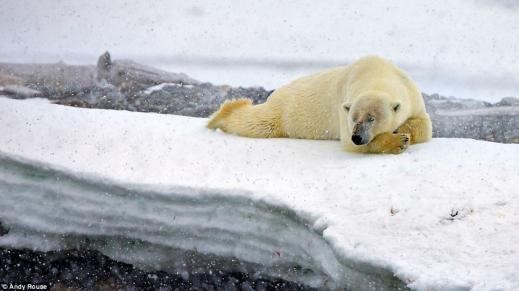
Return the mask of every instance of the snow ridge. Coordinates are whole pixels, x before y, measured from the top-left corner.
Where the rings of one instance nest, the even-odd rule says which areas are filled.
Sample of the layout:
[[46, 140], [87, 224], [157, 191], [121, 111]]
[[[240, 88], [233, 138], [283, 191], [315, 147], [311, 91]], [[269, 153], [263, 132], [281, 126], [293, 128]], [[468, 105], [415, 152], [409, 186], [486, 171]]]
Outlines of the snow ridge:
[[277, 277], [299, 282], [316, 287], [336, 288], [342, 286], [357, 287], [369, 285], [375, 287], [402, 286], [404, 284], [387, 270], [339, 260], [331, 246], [322, 238], [322, 229], [312, 228], [315, 224], [299, 216], [291, 209], [263, 201], [255, 201], [242, 194], [237, 196], [221, 195], [229, 191], [177, 187], [160, 192], [136, 185], [124, 185], [70, 174], [35, 163], [26, 163], [0, 154], [0, 220], [9, 227], [9, 235], [0, 238], [0, 245], [9, 247], [26, 248], [43, 251], [73, 248], [85, 248], [98, 250], [117, 260], [134, 264], [145, 269], [158, 269], [181, 273], [199, 268], [228, 271], [237, 270]]

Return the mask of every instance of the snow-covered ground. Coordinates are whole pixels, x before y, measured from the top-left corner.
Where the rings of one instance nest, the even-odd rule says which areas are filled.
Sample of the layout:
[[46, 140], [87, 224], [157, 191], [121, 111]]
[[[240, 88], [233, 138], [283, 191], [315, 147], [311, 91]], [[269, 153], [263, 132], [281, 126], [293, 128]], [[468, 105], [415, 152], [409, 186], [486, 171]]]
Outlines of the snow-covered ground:
[[[286, 139], [249, 139], [206, 130], [206, 119], [157, 114], [75, 108], [56, 105], [40, 100], [15, 100], [0, 98], [0, 221], [11, 230], [0, 238], [0, 245], [19, 248], [52, 249], [76, 246], [98, 249], [115, 258], [144, 267], [179, 270], [208, 265], [207, 257], [196, 257], [197, 252], [207, 255], [224, 267], [257, 271], [318, 286], [376, 287], [402, 284], [421, 290], [469, 289], [484, 290], [494, 289], [517, 290], [519, 285], [519, 145], [459, 139], [435, 139], [428, 143], [412, 146], [402, 155], [360, 155], [341, 151], [339, 142]], [[245, 265], [240, 265], [231, 259], [239, 259]]]
[[319, 1], [237, 1], [231, 0], [169, 1], [165, 0], [152, 2], [123, 0], [43, 1], [5, 0], [0, 4], [0, 57], [0, 61], [53, 62], [61, 60], [71, 63], [94, 64], [101, 53], [108, 49], [115, 58], [128, 58], [175, 72], [182, 71], [200, 80], [235, 85], [260, 85], [273, 89], [299, 76], [327, 67], [346, 64], [359, 57], [368, 54], [378, 54], [394, 61], [408, 70], [424, 92], [466, 98], [495, 101], [507, 96], [519, 96], [519, 5], [513, 0], [421, 1], [404, 0], [388, 1], [339, 0]]

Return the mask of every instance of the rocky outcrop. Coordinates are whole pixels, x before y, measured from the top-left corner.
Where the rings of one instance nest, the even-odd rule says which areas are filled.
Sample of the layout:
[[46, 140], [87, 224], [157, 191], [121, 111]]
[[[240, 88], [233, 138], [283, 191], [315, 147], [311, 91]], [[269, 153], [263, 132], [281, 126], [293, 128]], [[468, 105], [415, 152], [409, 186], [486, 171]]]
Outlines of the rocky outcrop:
[[469, 100], [442, 97], [436, 94], [432, 95], [423, 94], [425, 102], [433, 123], [433, 135], [436, 137], [447, 137], [468, 138], [507, 143], [519, 143], [519, 98], [507, 97], [494, 104], [485, 101]]

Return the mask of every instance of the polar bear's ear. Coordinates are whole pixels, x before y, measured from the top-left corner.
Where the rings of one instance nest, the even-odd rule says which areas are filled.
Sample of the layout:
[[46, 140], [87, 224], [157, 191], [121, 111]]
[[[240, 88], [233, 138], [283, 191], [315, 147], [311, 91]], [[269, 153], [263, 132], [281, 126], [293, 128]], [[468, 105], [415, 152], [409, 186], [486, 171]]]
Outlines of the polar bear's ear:
[[351, 106], [351, 104], [345, 103], [343, 105], [343, 109], [347, 112], [350, 110]]
[[400, 104], [398, 103], [394, 103], [392, 106], [394, 112], [397, 112], [399, 110], [400, 106]]

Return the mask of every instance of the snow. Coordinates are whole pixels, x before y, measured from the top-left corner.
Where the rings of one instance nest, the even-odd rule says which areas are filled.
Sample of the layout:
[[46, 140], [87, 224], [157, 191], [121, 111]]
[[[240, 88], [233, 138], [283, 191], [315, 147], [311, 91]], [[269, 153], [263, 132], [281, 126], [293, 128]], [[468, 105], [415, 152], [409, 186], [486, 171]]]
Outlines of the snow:
[[4, 86], [0, 86], [0, 92], [6, 94], [17, 94], [18, 96], [22, 96], [26, 98], [30, 98], [36, 96], [41, 96], [41, 92], [40, 92], [36, 90], [32, 89], [19, 85], [8, 85]]
[[128, 58], [175, 72], [183, 71], [196, 79], [215, 83], [245, 86], [264, 86], [268, 89], [276, 88], [298, 77], [327, 67], [343, 65], [367, 54], [378, 54], [394, 61], [405, 68], [420, 86], [423, 92], [498, 102], [503, 97], [519, 95], [519, 60], [516, 52], [519, 48], [517, 12], [519, 8], [513, 1], [472, 0], [468, 1], [421, 1], [399, 0], [395, 1], [329, 0], [324, 4], [318, 1], [277, 1], [237, 2], [232, 0], [170, 1], [156, 1], [151, 6], [145, 2], [121, 0], [107, 2], [102, 0], [84, 1], [46, 1], [4, 0], [0, 12], [0, 34], [3, 38], [0, 61], [53, 62], [61, 60], [71, 63], [95, 64], [98, 56], [108, 49], [114, 58]]
[[[250, 139], [214, 132], [204, 128], [207, 119], [145, 113], [74, 108], [50, 104], [41, 100], [15, 100], [0, 98], [0, 219], [11, 231], [0, 239], [0, 245], [19, 248], [52, 249], [80, 246], [97, 249], [117, 259], [150, 268], [179, 270], [207, 265], [207, 258], [196, 253], [214, 256], [224, 267], [251, 270], [303, 282], [319, 287], [383, 287], [404, 285], [420, 290], [474, 289], [479, 290], [499, 289], [510, 290], [519, 288], [519, 145], [494, 143], [464, 139], [434, 139], [429, 143], [411, 146], [405, 153], [398, 155], [365, 155], [342, 152], [339, 142], [286, 139]], [[239, 265], [232, 259], [237, 259], [247, 264]]]
[[162, 83], [157, 85], [149, 87], [144, 90], [144, 93], [148, 95], [153, 93], [154, 92], [163, 90], [166, 87], [171, 87], [169, 86], [176, 87], [185, 87], [190, 88], [194, 87], [191, 85], [187, 85], [175, 83]]

